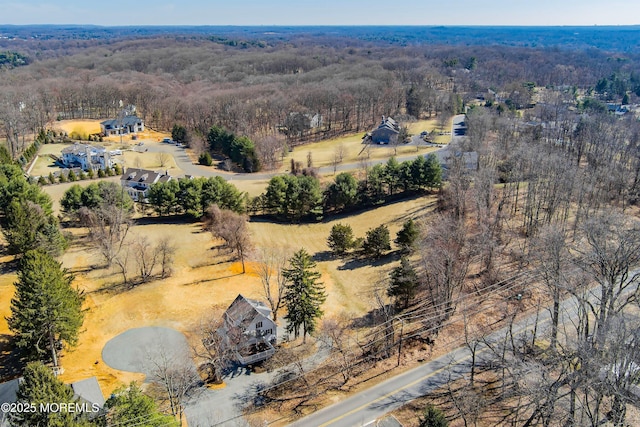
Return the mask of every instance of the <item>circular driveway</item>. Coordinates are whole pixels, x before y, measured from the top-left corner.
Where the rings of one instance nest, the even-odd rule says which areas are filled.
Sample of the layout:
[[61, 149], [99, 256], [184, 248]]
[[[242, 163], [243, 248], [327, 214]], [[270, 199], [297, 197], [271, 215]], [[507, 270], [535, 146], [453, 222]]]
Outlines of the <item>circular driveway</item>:
[[189, 346], [185, 337], [182, 333], [174, 329], [163, 327], [142, 327], [128, 330], [106, 342], [102, 352], [102, 358], [107, 365], [118, 370], [143, 373], [149, 375], [161, 361], [180, 361], [191, 360]]

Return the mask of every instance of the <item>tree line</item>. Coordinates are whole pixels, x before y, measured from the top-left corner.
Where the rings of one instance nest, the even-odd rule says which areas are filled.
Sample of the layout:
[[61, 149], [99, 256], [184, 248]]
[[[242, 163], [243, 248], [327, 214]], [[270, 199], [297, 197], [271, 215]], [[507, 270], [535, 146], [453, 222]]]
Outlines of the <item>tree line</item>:
[[439, 189], [442, 184], [442, 168], [434, 154], [419, 156], [415, 159], [400, 163], [393, 157], [384, 164], [377, 164], [367, 169], [365, 177], [358, 181], [352, 173], [344, 172], [337, 175], [332, 183], [328, 184], [323, 191], [317, 178], [307, 175], [282, 175], [271, 178], [265, 193], [254, 199], [251, 206], [253, 212], [261, 212], [289, 221], [298, 221], [304, 218], [318, 218], [322, 216], [380, 204], [392, 198], [425, 190]]

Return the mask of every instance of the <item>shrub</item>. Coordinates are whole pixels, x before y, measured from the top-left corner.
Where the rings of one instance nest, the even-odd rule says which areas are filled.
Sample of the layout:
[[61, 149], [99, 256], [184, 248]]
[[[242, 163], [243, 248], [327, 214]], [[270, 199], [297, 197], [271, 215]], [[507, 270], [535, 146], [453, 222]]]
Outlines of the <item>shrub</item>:
[[213, 160], [211, 156], [208, 152], [205, 152], [199, 156], [198, 160], [200, 165], [210, 166], [213, 164]]

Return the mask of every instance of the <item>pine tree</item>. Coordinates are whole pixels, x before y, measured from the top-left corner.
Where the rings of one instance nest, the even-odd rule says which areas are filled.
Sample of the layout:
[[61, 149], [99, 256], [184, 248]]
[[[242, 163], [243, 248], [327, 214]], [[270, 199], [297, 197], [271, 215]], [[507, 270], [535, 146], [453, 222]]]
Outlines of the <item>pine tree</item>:
[[422, 417], [420, 417], [420, 422], [419, 427], [448, 427], [449, 424], [445, 416], [442, 411], [432, 405], [428, 405], [425, 409]]
[[402, 229], [398, 232], [396, 237], [395, 242], [401, 249], [405, 251], [409, 251], [413, 249], [416, 240], [418, 236], [419, 232], [418, 228], [416, 224], [412, 219], [408, 219], [408, 220], [404, 222]]
[[108, 409], [108, 415], [109, 425], [128, 425], [143, 422], [144, 427], [176, 427], [181, 424], [169, 415], [165, 415], [160, 412], [154, 400], [150, 397], [144, 394], [137, 383], [133, 382], [127, 387], [122, 387], [114, 391], [105, 404]]
[[83, 323], [84, 315], [82, 308], [84, 297], [82, 293], [71, 286], [73, 276], [48, 254], [40, 250], [26, 252], [20, 261], [15, 295], [11, 302], [12, 315], [8, 318], [9, 328], [15, 335], [16, 346], [23, 351], [30, 360], [51, 360], [57, 367], [57, 347], [62, 343], [72, 346], [77, 343], [79, 330]]
[[418, 284], [418, 275], [407, 257], [401, 257], [401, 265], [395, 268], [391, 274], [391, 282], [387, 291], [387, 294], [392, 297], [395, 297], [397, 302], [402, 302], [402, 306], [406, 309], [415, 295]]
[[287, 332], [294, 332], [296, 340], [299, 335], [301, 325], [303, 329], [303, 342], [306, 342], [306, 334], [315, 332], [317, 319], [324, 315], [320, 307], [326, 298], [323, 284], [317, 281], [322, 275], [315, 270], [316, 264], [304, 249], [299, 249], [289, 261], [289, 268], [283, 270], [283, 276], [286, 282], [283, 300], [288, 312], [285, 318], [287, 322]]
[[351, 226], [347, 224], [337, 224], [333, 225], [328, 238], [327, 243], [329, 247], [335, 254], [340, 255], [344, 254], [353, 247], [354, 243], [353, 231]]
[[381, 256], [384, 251], [391, 249], [389, 231], [385, 225], [379, 225], [381, 226], [368, 230], [366, 233], [366, 238], [363, 244], [363, 249], [365, 254], [374, 256], [377, 258]]
[[86, 413], [78, 412], [70, 412], [62, 410], [41, 411], [41, 405], [67, 403], [75, 403], [73, 390], [70, 386], [66, 385], [56, 378], [51, 369], [40, 362], [32, 362], [27, 365], [23, 375], [23, 380], [20, 384], [16, 394], [18, 403], [24, 404], [22, 406], [35, 410], [13, 412], [10, 417], [11, 425], [30, 427], [36, 426], [49, 427], [88, 427], [94, 425], [85, 419]]

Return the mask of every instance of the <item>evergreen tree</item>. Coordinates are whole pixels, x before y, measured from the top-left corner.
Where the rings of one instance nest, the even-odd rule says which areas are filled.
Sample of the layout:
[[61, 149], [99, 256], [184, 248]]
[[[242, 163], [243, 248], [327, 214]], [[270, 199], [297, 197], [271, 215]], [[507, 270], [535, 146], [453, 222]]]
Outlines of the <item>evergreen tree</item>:
[[172, 139], [178, 143], [183, 144], [189, 145], [190, 141], [190, 137], [186, 128], [187, 127], [181, 126], [183, 125], [174, 124], [173, 128], [172, 129]]
[[401, 257], [401, 265], [395, 268], [391, 273], [391, 282], [387, 292], [388, 296], [396, 298], [396, 303], [402, 302], [402, 307], [406, 309], [411, 301], [414, 297], [418, 286], [418, 275], [407, 257]]
[[419, 422], [420, 422], [419, 427], [448, 427], [449, 424], [445, 416], [442, 411], [432, 405], [428, 405], [425, 409], [422, 417], [420, 417]]
[[335, 254], [340, 255], [344, 254], [353, 247], [354, 243], [353, 231], [350, 225], [339, 224], [335, 224], [332, 228], [327, 242], [329, 247]]
[[381, 226], [371, 229], [366, 232], [366, 238], [363, 244], [363, 249], [365, 254], [380, 257], [384, 251], [391, 249], [389, 231], [385, 225], [381, 225]]
[[283, 300], [288, 312], [285, 318], [287, 322], [287, 332], [293, 332], [298, 339], [301, 325], [303, 332], [303, 342], [306, 341], [306, 334], [315, 332], [317, 319], [321, 317], [323, 313], [320, 307], [326, 299], [323, 283], [318, 282], [321, 275], [316, 269], [316, 264], [304, 249], [299, 249], [289, 261], [289, 267], [283, 270], [283, 276], [286, 282]]
[[59, 229], [56, 218], [52, 214], [47, 214], [41, 206], [28, 200], [22, 201], [14, 200], [9, 205], [6, 212], [4, 233], [9, 245], [9, 251], [14, 254], [20, 254], [34, 249], [39, 248], [53, 255], [58, 255], [66, 246], [66, 242]]
[[45, 251], [35, 250], [26, 253], [20, 261], [18, 273], [18, 280], [15, 284], [16, 290], [14, 297], [11, 301], [11, 315], [8, 319], [9, 328], [15, 335], [16, 346], [31, 360], [51, 360], [56, 367], [58, 346], [62, 343], [72, 346], [77, 343], [79, 330], [83, 323], [84, 315], [82, 308], [84, 297], [82, 293], [71, 286], [73, 276]]
[[409, 219], [404, 222], [402, 229], [398, 232], [396, 237], [395, 242], [402, 250], [407, 251], [412, 250], [418, 237], [419, 231], [417, 226], [413, 219]]
[[328, 186], [324, 194], [325, 200], [325, 208], [328, 210], [332, 209], [339, 210], [351, 207], [357, 204], [358, 200], [358, 183], [355, 177], [350, 173], [344, 172], [337, 175], [334, 182]]
[[107, 417], [109, 421], [109, 425], [121, 425], [140, 424], [145, 427], [177, 427], [181, 424], [169, 415], [165, 415], [160, 412], [154, 400], [150, 397], [144, 394], [139, 386], [134, 381], [127, 387], [122, 387], [114, 391], [109, 399], [105, 402], [105, 407], [108, 411]]
[[66, 385], [56, 378], [51, 369], [40, 362], [32, 362], [27, 365], [23, 375], [23, 380], [20, 384], [16, 393], [17, 402], [36, 410], [32, 411], [21, 411], [11, 413], [10, 420], [12, 426], [37, 427], [88, 427], [92, 425], [86, 418], [86, 413], [65, 411], [40, 411], [41, 404], [75, 403], [73, 390], [70, 386]]

